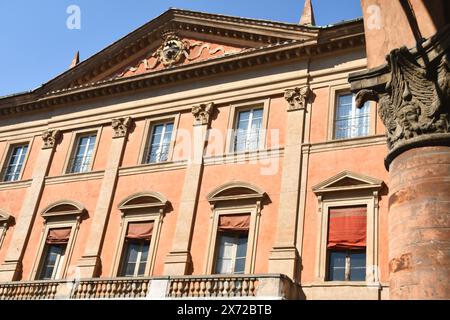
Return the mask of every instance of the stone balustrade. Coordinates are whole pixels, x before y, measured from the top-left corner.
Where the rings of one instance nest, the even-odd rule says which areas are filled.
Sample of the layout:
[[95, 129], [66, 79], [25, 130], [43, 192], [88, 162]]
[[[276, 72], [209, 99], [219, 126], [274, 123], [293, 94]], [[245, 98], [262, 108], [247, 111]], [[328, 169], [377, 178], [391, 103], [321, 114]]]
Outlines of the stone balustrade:
[[0, 300], [64, 299], [177, 299], [196, 298], [211, 299], [244, 298], [295, 299], [299, 297], [300, 288], [284, 275], [219, 275], [197, 276], [176, 276], [153, 278], [149, 277], [129, 278], [100, 278], [84, 279], [77, 281], [60, 280], [56, 281], [36, 281], [0, 283]]

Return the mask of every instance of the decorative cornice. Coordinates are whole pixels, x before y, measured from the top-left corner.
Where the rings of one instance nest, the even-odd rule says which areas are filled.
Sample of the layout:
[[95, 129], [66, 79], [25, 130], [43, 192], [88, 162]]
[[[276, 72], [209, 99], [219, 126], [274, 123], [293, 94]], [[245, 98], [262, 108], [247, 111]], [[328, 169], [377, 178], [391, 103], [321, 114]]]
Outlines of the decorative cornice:
[[368, 100], [378, 101], [379, 105], [379, 114], [386, 128], [387, 144], [390, 151], [385, 160], [386, 169], [396, 156], [409, 149], [422, 146], [445, 145], [450, 145], [450, 67], [448, 53], [450, 45], [450, 24], [423, 43], [412, 49], [404, 47], [392, 50], [386, 58], [387, 64], [371, 70], [350, 75], [349, 80], [352, 84], [352, 91], [357, 92], [356, 101], [359, 108]]
[[212, 102], [210, 103], [197, 105], [192, 107], [192, 115], [193, 113], [195, 119], [194, 124], [195, 125], [209, 125], [211, 116], [213, 114], [214, 110], [214, 103]]
[[163, 85], [167, 85], [199, 78], [232, 72], [270, 64], [296, 60], [324, 54], [338, 50], [361, 47], [365, 44], [364, 33], [359, 33], [354, 35], [319, 43], [315, 39], [304, 42], [295, 40], [259, 48], [245, 50], [238, 53], [214, 59], [183, 65], [176, 66], [171, 68], [121, 79], [107, 80], [82, 85], [52, 92], [40, 98], [35, 97], [35, 93], [29, 94], [32, 101], [22, 98], [15, 103], [9, 103], [0, 108], [0, 116], [12, 116], [19, 113], [32, 111], [59, 106], [68, 103], [73, 103], [103, 97], [111, 97], [112, 95], [146, 89]]
[[62, 134], [60, 130], [54, 129], [56, 130], [50, 130], [46, 131], [42, 134], [42, 138], [44, 142], [44, 144], [42, 147], [42, 149], [53, 149], [60, 140], [62, 136]]
[[309, 86], [306, 86], [302, 87], [297, 87], [293, 89], [289, 89], [285, 90], [284, 97], [287, 101], [289, 103], [288, 107], [288, 111], [292, 111], [304, 109], [306, 108], [307, 104], [312, 93], [311, 88], [310, 90]]
[[112, 119], [112, 127], [114, 131], [113, 138], [119, 138], [126, 137], [132, 124], [132, 120], [131, 117], [125, 117], [127, 118], [122, 118]]

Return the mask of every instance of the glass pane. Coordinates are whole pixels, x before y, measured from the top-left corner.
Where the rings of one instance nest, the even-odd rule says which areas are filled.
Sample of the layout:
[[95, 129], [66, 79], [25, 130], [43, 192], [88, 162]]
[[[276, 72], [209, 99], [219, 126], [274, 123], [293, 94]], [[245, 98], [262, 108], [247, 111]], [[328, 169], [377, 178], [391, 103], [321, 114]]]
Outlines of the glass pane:
[[332, 281], [344, 281], [345, 279], [345, 266], [346, 252], [332, 251], [329, 254], [329, 280]]
[[231, 259], [223, 259], [219, 258], [217, 261], [216, 266], [216, 273], [219, 274], [226, 274], [231, 273]]
[[350, 253], [350, 280], [353, 281], [365, 281], [366, 277], [366, 253], [365, 253], [359, 252], [361, 253]]
[[245, 269], [245, 261], [246, 261], [245, 257], [243, 258], [237, 258], [235, 264], [234, 273], [244, 273]]
[[361, 109], [357, 109], [355, 105], [353, 94], [347, 94], [345, 95], [340, 95], [338, 98], [335, 123], [335, 139], [343, 139], [368, 135], [369, 131], [369, 115], [370, 109], [369, 104], [367, 101]]
[[91, 161], [92, 159], [92, 155], [95, 144], [96, 139], [96, 135], [87, 135], [79, 137], [78, 144], [74, 157], [72, 160], [72, 164], [70, 172], [75, 173], [87, 172], [90, 168]]
[[61, 258], [64, 254], [66, 245], [47, 245], [46, 251], [46, 255], [43, 262], [41, 272], [39, 279], [44, 280], [53, 279], [54, 270], [58, 268], [57, 262], [61, 261], [60, 257]]
[[15, 181], [19, 179], [19, 177], [24, 161], [28, 149], [28, 145], [24, 145], [20, 146], [16, 146], [11, 153], [11, 155], [5, 171], [4, 181]]
[[147, 262], [149, 249], [149, 242], [144, 242], [142, 245], [141, 249], [142, 251], [140, 259], [139, 267], [138, 272], [138, 276], [141, 276], [145, 274], [145, 270]]
[[248, 236], [247, 235], [239, 237], [238, 242], [237, 250], [236, 255], [237, 258], [245, 258], [246, 256], [247, 248]]
[[170, 143], [172, 135], [173, 127], [173, 123], [168, 123], [164, 124], [159, 124], [154, 126], [148, 154], [146, 162], [149, 163], [155, 163], [160, 162], [167, 161], [170, 147]]

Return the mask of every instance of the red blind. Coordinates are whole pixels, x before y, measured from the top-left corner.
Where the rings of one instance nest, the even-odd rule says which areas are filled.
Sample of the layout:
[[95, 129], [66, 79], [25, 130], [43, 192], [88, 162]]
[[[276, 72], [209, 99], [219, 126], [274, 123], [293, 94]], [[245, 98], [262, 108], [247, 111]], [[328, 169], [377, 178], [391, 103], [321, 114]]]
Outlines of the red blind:
[[150, 240], [151, 238], [154, 225], [154, 222], [133, 222], [128, 224], [128, 228], [126, 238], [131, 239]]
[[71, 232], [71, 228], [62, 228], [58, 229], [50, 229], [48, 234], [47, 236], [46, 243], [49, 244], [67, 244], [70, 237]]
[[328, 248], [341, 249], [348, 249], [352, 250], [361, 249], [366, 247], [366, 235], [367, 213], [367, 207], [346, 207], [344, 208], [331, 208], [329, 211], [329, 219]]
[[232, 215], [220, 215], [219, 220], [219, 231], [225, 231], [242, 232], [247, 231], [249, 230], [250, 222], [250, 215], [248, 214], [234, 214]]

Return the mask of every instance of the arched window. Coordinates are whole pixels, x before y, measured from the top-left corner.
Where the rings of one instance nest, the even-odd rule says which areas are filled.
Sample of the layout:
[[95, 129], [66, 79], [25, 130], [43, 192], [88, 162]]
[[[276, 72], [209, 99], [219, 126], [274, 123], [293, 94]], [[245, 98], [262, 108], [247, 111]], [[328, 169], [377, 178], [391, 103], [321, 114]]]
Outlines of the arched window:
[[81, 220], [86, 211], [83, 205], [77, 202], [69, 200], [63, 200], [51, 204], [42, 211], [41, 216], [45, 219], [40, 242], [39, 241], [38, 252], [32, 269], [31, 280], [52, 280], [65, 278], [73, 250], [75, 241]]
[[208, 200], [211, 204], [212, 216], [209, 235], [210, 237], [207, 260], [205, 271], [208, 274], [250, 274], [254, 272], [255, 264], [256, 248], [259, 226], [259, 218], [263, 201], [266, 197], [266, 193], [257, 187], [245, 182], [233, 182], [222, 185], [208, 194]]
[[121, 212], [122, 218], [119, 240], [117, 245], [113, 268], [113, 276], [135, 277], [152, 275], [156, 256], [156, 249], [158, 244], [162, 222], [164, 216], [169, 203], [163, 195], [155, 192], [144, 192], [135, 194], [124, 199], [118, 206]]

